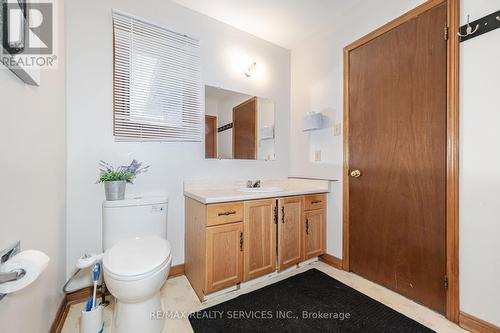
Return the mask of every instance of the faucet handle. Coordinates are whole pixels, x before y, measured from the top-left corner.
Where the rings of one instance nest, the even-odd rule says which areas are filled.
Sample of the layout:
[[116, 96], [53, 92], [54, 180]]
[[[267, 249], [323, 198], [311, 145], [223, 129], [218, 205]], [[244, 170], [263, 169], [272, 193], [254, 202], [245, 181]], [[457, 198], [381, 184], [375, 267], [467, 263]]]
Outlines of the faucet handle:
[[247, 188], [252, 188], [253, 186], [253, 181], [252, 180], [248, 180], [246, 184]]
[[257, 180], [253, 185], [254, 188], [260, 188], [261, 186], [261, 180]]

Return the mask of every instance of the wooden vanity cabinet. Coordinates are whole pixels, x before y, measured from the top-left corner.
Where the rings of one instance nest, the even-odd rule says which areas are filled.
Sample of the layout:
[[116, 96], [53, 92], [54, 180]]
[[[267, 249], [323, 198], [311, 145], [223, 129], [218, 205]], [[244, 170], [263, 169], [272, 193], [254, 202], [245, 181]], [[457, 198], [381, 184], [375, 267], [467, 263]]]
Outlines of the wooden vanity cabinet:
[[316, 194], [314, 195], [308, 195], [304, 197], [305, 212], [304, 212], [303, 238], [304, 260], [316, 257], [325, 253], [326, 245], [326, 194]]
[[276, 271], [281, 271], [305, 260], [323, 254], [325, 250], [326, 224], [326, 194], [308, 195], [213, 204], [204, 204], [188, 197], [185, 198], [185, 274], [199, 298], [203, 300], [205, 295]]

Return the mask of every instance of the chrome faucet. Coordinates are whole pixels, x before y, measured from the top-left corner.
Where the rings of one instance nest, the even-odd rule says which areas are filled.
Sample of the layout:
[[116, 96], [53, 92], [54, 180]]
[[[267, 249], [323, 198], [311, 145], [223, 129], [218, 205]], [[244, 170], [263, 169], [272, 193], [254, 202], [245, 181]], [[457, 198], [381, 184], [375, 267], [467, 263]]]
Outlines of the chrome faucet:
[[256, 180], [255, 182], [251, 180], [248, 180], [246, 184], [247, 188], [260, 188], [261, 186], [261, 180]]

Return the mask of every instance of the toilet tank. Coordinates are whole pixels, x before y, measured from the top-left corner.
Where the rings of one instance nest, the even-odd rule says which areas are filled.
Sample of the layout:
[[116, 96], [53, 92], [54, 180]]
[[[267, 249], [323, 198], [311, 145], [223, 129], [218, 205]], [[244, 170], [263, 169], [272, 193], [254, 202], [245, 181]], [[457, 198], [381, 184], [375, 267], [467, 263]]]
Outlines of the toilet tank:
[[160, 237], [166, 239], [167, 235], [167, 197], [145, 197], [141, 198], [112, 201], [104, 201], [102, 205], [102, 228], [103, 250], [105, 251], [121, 240], [129, 238], [155, 235]]

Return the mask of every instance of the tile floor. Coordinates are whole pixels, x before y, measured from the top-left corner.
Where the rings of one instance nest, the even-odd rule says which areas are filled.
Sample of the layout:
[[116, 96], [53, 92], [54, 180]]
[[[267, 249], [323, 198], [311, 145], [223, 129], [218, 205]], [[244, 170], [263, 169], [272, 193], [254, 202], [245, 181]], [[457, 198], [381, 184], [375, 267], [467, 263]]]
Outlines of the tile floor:
[[[163, 307], [165, 311], [178, 311], [178, 313], [194, 311], [220, 303], [240, 295], [299, 273], [311, 268], [316, 268], [349, 286], [367, 295], [440, 333], [455, 332], [467, 332], [456, 325], [446, 320], [443, 316], [400, 295], [351, 273], [336, 269], [321, 262], [314, 262], [294, 270], [289, 271], [253, 286], [228, 293], [202, 303], [198, 299], [185, 276], [181, 276], [169, 279], [161, 291]], [[70, 333], [79, 332], [79, 323], [80, 313], [84, 306], [84, 302], [71, 306], [71, 307], [62, 330], [63, 333]], [[192, 332], [188, 319], [178, 318], [180, 319], [165, 319], [164, 332], [173, 332], [177, 333]], [[105, 332], [110, 332], [112, 316], [112, 304], [105, 309]]]

